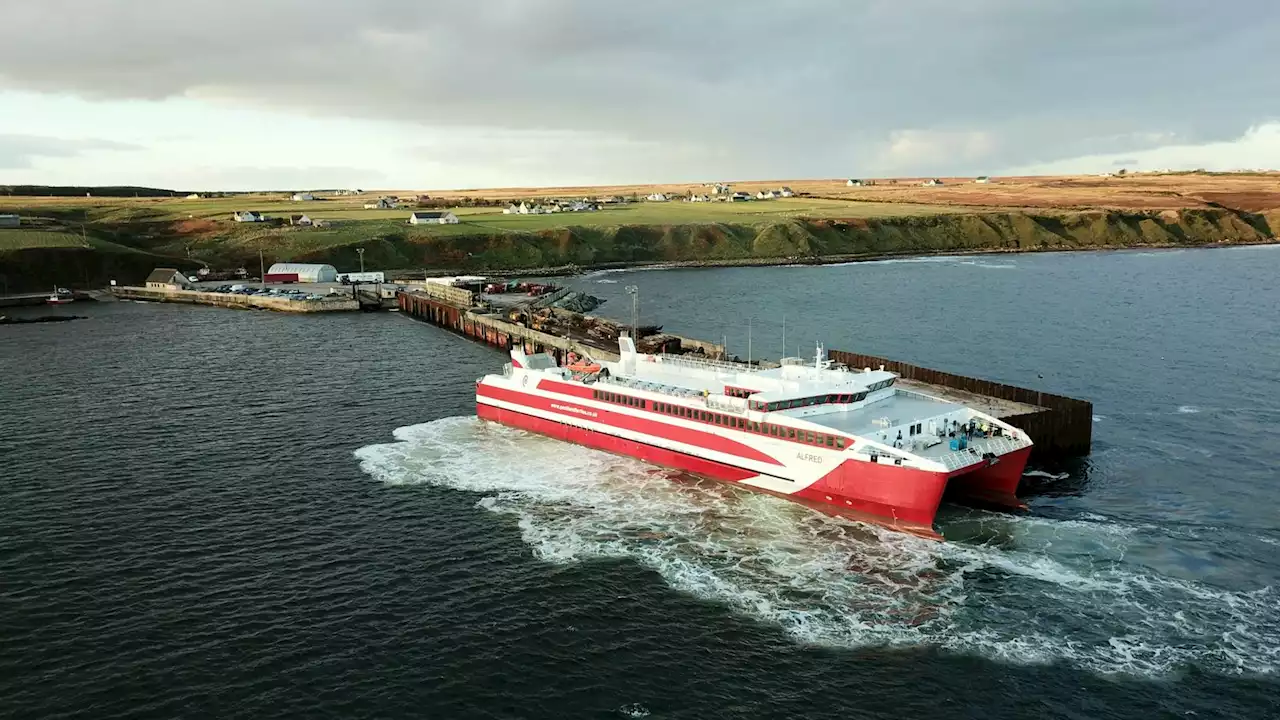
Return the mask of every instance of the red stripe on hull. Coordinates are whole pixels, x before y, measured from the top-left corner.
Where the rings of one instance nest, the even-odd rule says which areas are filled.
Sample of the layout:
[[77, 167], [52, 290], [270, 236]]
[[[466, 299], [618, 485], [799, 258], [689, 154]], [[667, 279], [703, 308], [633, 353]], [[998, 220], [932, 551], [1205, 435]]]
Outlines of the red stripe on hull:
[[736, 483], [742, 480], [757, 476], [755, 472], [727, 465], [679, 452], [637, 442], [599, 432], [533, 416], [478, 402], [477, 413], [480, 418], [531, 431], [569, 442], [639, 459], [654, 464], [690, 472], [713, 479]]
[[[777, 466], [783, 465], [778, 460], [746, 444], [712, 433], [596, 407], [578, 408], [570, 401], [543, 397], [480, 382], [477, 386], [477, 395], [567, 417], [576, 417], [618, 428], [689, 445], [724, 454]], [[539, 384], [540, 390], [547, 380]], [[573, 408], [566, 412], [564, 407]], [[576, 386], [564, 385], [571, 388]]]

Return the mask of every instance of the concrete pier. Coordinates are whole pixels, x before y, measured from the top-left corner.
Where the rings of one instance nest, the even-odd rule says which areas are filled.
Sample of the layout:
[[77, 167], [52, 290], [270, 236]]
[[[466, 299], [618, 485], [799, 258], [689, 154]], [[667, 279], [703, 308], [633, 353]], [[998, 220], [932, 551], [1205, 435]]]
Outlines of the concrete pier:
[[285, 298], [233, 294], [120, 286], [111, 288], [112, 295], [119, 299], [123, 299], [208, 305], [220, 307], [247, 309], [262, 309], [285, 312], [302, 313], [358, 311], [361, 304], [350, 297], [328, 298], [321, 300], [293, 300]]

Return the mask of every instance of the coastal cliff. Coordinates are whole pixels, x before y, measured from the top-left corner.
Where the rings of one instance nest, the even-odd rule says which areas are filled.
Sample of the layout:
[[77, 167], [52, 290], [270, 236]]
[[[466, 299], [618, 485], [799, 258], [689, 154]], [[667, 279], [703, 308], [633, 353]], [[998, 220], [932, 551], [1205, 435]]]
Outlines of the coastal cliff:
[[268, 264], [278, 260], [330, 263], [344, 269], [359, 266], [356, 247], [365, 248], [365, 265], [385, 269], [497, 272], [539, 271], [556, 268], [620, 267], [649, 264], [720, 265], [820, 262], [887, 256], [965, 252], [1020, 252], [1149, 247], [1185, 247], [1272, 242], [1280, 211], [1254, 214], [1220, 207], [1162, 211], [1012, 212], [961, 213], [849, 219], [789, 219], [750, 223], [654, 224], [590, 227], [568, 225], [529, 233], [461, 227], [447, 233], [417, 233], [393, 228], [386, 232], [337, 234], [326, 243], [316, 242], [317, 233], [303, 234], [287, 228], [260, 231], [250, 239], [212, 232], [189, 223], [166, 222], [90, 225], [82, 246], [0, 246], [0, 271], [10, 292], [44, 289], [54, 284], [105, 285], [111, 278], [123, 283], [138, 282], [157, 264], [192, 270], [200, 266], [257, 268], [260, 247]]

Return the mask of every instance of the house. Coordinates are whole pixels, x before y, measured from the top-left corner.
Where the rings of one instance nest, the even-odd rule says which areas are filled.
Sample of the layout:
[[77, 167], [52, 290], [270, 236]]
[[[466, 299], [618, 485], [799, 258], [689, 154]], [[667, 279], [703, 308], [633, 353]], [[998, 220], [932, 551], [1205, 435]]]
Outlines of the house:
[[990, 183], [991, 179], [987, 176], [979, 176], [973, 181], [977, 184], [986, 184]]
[[762, 191], [757, 192], [756, 196], [755, 196], [757, 200], [768, 200], [775, 199], [775, 193], [772, 191]]
[[783, 187], [776, 191], [775, 192], [775, 196], [785, 198], [793, 197], [794, 193], [791, 188], [787, 187]]
[[291, 198], [293, 202], [297, 202], [314, 201], [315, 197], [310, 193], [303, 192], [294, 194]]
[[576, 201], [568, 206], [568, 211], [573, 212], [589, 212], [597, 210], [596, 206], [584, 200], [585, 201]]
[[144, 286], [148, 289], [175, 290], [189, 289], [192, 285], [191, 281], [176, 269], [170, 268], [155, 268], [146, 279]]
[[314, 224], [311, 218], [304, 214], [298, 215], [291, 215], [289, 219], [290, 225], [299, 226], [313, 226]]
[[408, 222], [412, 225], [435, 224], [458, 224], [459, 220], [457, 216], [451, 212], [445, 211], [435, 211], [431, 212], [412, 212]]
[[15, 214], [5, 214], [0, 216], [0, 228], [10, 228], [19, 227], [21, 223], [20, 216]]
[[731, 190], [730, 186], [723, 184], [718, 183], [714, 186], [712, 194], [717, 195], [726, 195], [730, 194]]
[[399, 205], [391, 199], [383, 197], [371, 202], [367, 202], [363, 205], [364, 209], [396, 209]]
[[710, 202], [710, 197], [706, 195], [692, 194], [687, 198], [687, 202]]
[[541, 205], [530, 205], [524, 202], [523, 201], [517, 210], [518, 214], [528, 215], [529, 214], [544, 214], [546, 211]]
[[862, 180], [858, 179], [847, 179], [846, 185], [850, 187], [860, 187], [864, 184]]
[[316, 219], [312, 221], [312, 226], [318, 228], [326, 228], [331, 227], [331, 222], [328, 220], [320, 219]]
[[920, 184], [925, 187], [928, 187], [940, 186], [944, 183], [939, 179], [929, 179]]
[[743, 202], [751, 200], [752, 196], [745, 192], [736, 192], [729, 196], [728, 201], [731, 202]]
[[509, 204], [508, 207], [503, 210], [503, 214], [508, 214], [506, 215], [515, 214], [520, 214], [520, 207], [513, 204]]
[[654, 202], [666, 202], [669, 200], [668, 196], [660, 192], [656, 192], [651, 194], [646, 197], [646, 200]]
[[186, 199], [191, 200], [198, 200], [203, 198], [199, 193], [192, 193], [187, 196]]
[[233, 221], [243, 223], [250, 222], [263, 222], [266, 220], [266, 216], [260, 212], [256, 211], [238, 211], [233, 214]]

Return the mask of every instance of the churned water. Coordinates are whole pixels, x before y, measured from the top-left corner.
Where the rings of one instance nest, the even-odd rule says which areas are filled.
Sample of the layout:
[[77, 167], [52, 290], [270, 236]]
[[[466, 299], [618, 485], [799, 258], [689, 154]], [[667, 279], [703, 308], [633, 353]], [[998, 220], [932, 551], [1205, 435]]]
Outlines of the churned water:
[[789, 347], [811, 355], [813, 340], [1094, 400], [1096, 450], [1089, 458], [1030, 470], [1031, 512], [1021, 518], [949, 507], [939, 519], [950, 543], [934, 543], [812, 513], [801, 507], [475, 420], [472, 381], [503, 363], [501, 354], [400, 316], [301, 317], [134, 303], [71, 306], [89, 319], [63, 325], [0, 327], [0, 480], [0, 717], [900, 717], [910, 713], [982, 717], [1276, 717], [1280, 710], [1280, 517], [1274, 497], [1280, 453], [1280, 332], [1274, 320], [1280, 247], [1210, 251], [942, 258], [822, 267], [608, 273], [573, 280], [612, 301], [602, 310], [626, 316], [624, 285], [640, 286], [646, 321], [699, 337], [727, 336], [736, 353], [747, 353], [777, 357], [784, 313]]

